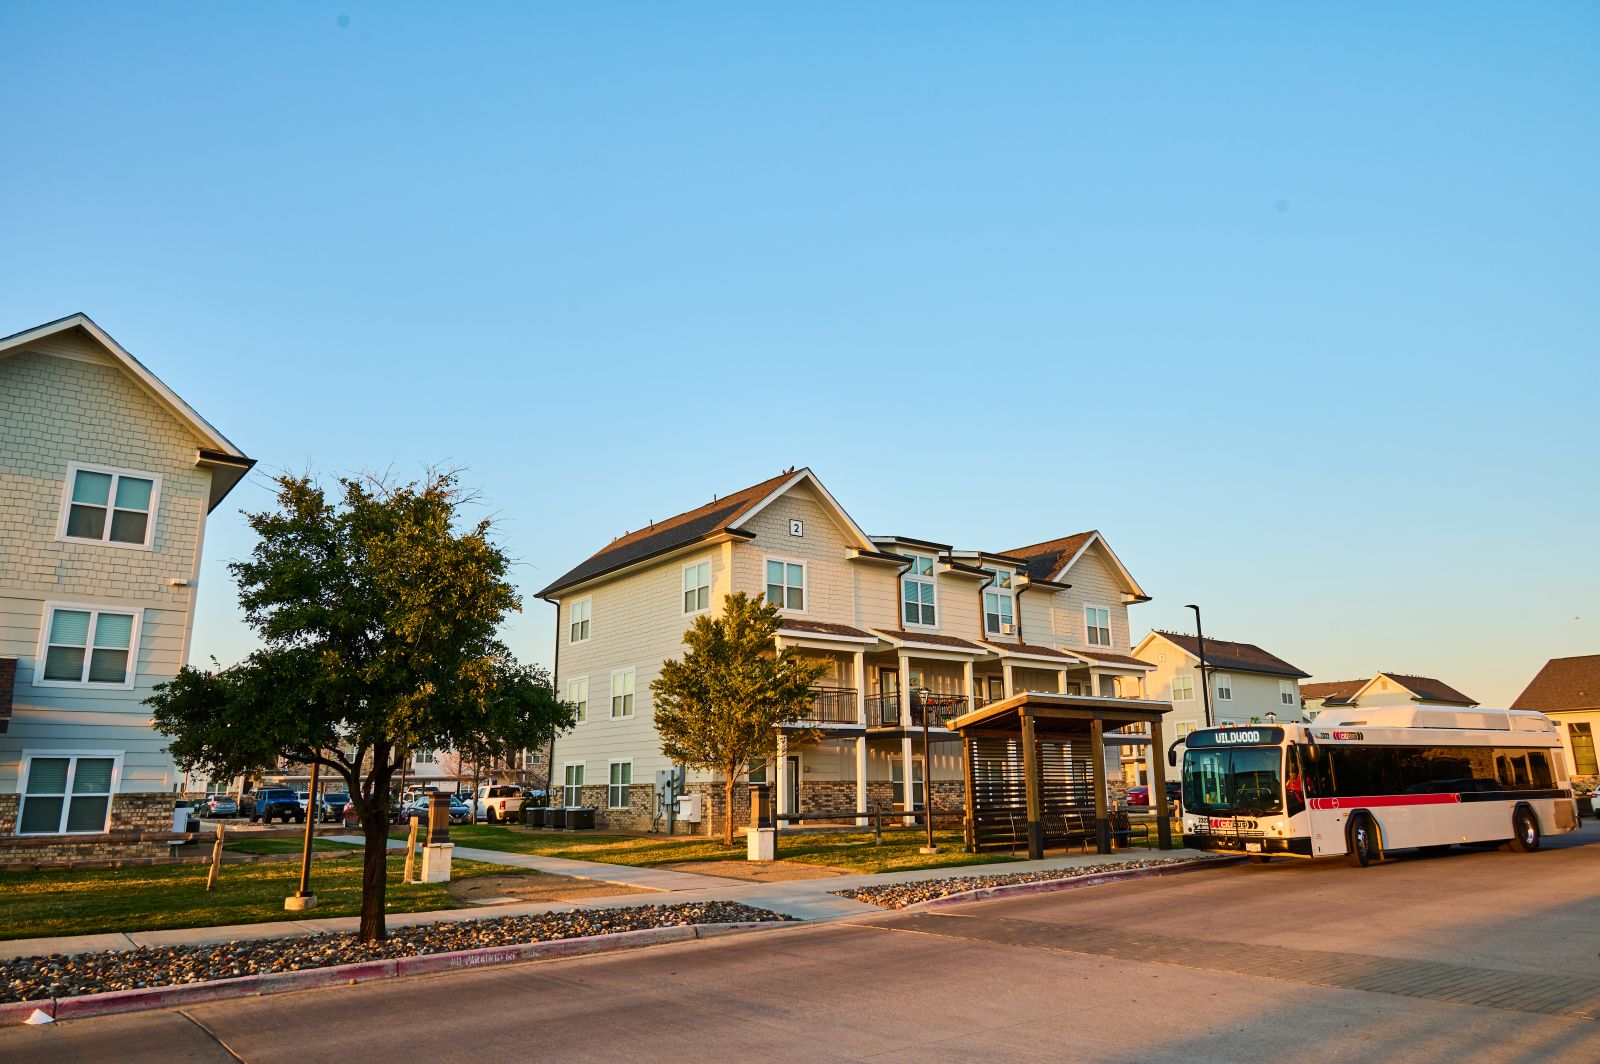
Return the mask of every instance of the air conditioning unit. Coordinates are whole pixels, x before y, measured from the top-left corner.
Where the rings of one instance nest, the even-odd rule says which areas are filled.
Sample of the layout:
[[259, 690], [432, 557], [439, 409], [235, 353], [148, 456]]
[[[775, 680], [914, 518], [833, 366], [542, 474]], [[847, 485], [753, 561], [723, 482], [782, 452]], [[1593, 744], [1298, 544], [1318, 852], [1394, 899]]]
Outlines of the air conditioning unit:
[[1011, 635], [1015, 634], [1015, 625], [1011, 623], [1002, 623], [1000, 627], [1000, 633], [1004, 635]]

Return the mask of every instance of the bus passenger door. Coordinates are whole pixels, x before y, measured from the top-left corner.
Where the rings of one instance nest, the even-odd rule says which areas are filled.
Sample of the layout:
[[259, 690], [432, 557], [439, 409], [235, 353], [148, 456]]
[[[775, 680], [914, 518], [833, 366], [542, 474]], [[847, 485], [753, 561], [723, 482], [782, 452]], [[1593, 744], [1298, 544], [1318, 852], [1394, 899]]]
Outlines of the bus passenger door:
[[1318, 808], [1335, 804], [1328, 800], [1334, 791], [1333, 768], [1328, 750], [1314, 744], [1295, 745], [1290, 752], [1298, 756], [1306, 799], [1305, 817], [1309, 832], [1313, 856], [1337, 856], [1346, 853], [1345, 827], [1346, 812], [1335, 808]]

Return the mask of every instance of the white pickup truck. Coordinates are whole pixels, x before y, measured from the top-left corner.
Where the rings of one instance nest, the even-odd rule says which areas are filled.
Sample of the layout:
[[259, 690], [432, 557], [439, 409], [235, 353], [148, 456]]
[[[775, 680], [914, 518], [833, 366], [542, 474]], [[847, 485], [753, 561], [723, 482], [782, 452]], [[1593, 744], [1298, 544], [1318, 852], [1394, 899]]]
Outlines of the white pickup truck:
[[507, 822], [517, 820], [525, 799], [520, 788], [513, 785], [485, 785], [479, 787], [474, 803], [476, 816], [492, 823]]

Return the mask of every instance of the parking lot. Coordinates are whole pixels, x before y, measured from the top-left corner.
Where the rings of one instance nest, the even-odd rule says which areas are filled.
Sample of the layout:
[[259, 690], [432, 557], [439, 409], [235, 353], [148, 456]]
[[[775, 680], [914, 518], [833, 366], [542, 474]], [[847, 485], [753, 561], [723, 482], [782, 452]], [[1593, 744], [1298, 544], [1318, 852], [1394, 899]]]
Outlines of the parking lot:
[[4, 1032], [0, 1049], [5, 1059], [336, 1061], [382, 1056], [404, 1059], [665, 1059], [1230, 1061], [1290, 1057], [1296, 1061], [1591, 1061], [1600, 1055], [1600, 939], [1600, 830], [1591, 819], [1578, 834], [1550, 840], [1537, 855], [1460, 850], [1436, 858], [1405, 854], [1366, 870], [1331, 861], [1241, 865], [1197, 874], [962, 906], [937, 915], [902, 913], [600, 957], [425, 977]]

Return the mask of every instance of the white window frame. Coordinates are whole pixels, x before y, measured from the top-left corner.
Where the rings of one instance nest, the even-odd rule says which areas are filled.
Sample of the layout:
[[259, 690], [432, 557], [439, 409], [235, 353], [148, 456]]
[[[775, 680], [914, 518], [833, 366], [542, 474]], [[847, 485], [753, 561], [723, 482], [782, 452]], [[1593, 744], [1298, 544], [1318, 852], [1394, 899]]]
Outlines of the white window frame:
[[[592, 595], [571, 602], [568, 613], [569, 644], [576, 644], [588, 642], [592, 636]], [[581, 624], [586, 626], [582, 637], [576, 637], [574, 630]], [[584, 607], [584, 614], [581, 619], [576, 616], [579, 607]]]
[[[576, 723], [582, 723], [586, 721], [586, 716], [589, 691], [589, 679], [588, 674], [567, 679], [565, 686], [565, 701], [575, 704], [579, 707], [576, 718]], [[575, 685], [582, 685], [582, 699], [573, 697]]]
[[[80, 544], [91, 544], [116, 548], [148, 551], [152, 548], [163, 479], [157, 474], [131, 469], [83, 463], [69, 463], [59, 511], [56, 541]], [[111, 475], [113, 480], [108, 497], [106, 522], [102, 537], [98, 539], [66, 535], [76, 478], [79, 471]], [[118, 481], [125, 477], [152, 481], [151, 496], [144, 540], [138, 543], [110, 540], [110, 535]]]
[[1297, 707], [1299, 702], [1297, 684], [1292, 680], [1279, 680], [1279, 688], [1280, 704], [1287, 707]]
[[[1111, 622], [1111, 611], [1109, 607], [1086, 602], [1083, 606], [1084, 616], [1084, 629], [1085, 645], [1091, 647], [1109, 648], [1113, 645], [1114, 634]], [[1089, 610], [1102, 611], [1105, 615], [1105, 624], [1103, 628], [1106, 635], [1104, 643], [1096, 640], [1095, 633], [1102, 630], [1100, 625], [1090, 623]]]
[[[689, 563], [683, 566], [683, 584], [679, 600], [683, 603], [683, 615], [689, 616], [710, 610], [712, 574], [711, 559], [705, 558], [698, 561]], [[687, 603], [687, 597], [691, 591], [699, 592], [703, 587], [705, 604], [690, 608]], [[688, 583], [691, 571], [699, 570], [702, 566], [705, 570], [704, 584], [696, 583], [692, 589]]]
[[[619, 787], [625, 787], [631, 790], [633, 783], [632, 775], [633, 759], [629, 758], [608, 759], [607, 794], [607, 808], [611, 810], [625, 810], [631, 808], [628, 793], [624, 794], [622, 804], [615, 804], [614, 790]], [[627, 764], [629, 778], [627, 784], [617, 784], [612, 781], [614, 766]]]
[[[26, 789], [30, 777], [32, 761], [37, 758], [66, 758], [70, 761], [62, 810], [56, 832], [26, 832], [27, 838], [61, 834], [84, 835], [105, 834], [109, 829], [111, 813], [121, 781], [125, 751], [99, 750], [30, 750], [23, 750], [17, 781], [17, 790], [19, 802], [13, 835], [22, 836], [23, 814], [27, 798]], [[113, 763], [108, 793], [106, 820], [99, 830], [68, 832], [64, 830], [70, 810], [73, 784], [75, 780], [77, 764], [79, 759], [111, 759]], [[85, 797], [96, 797], [101, 792], [96, 792]]]
[[[1008, 606], [1011, 616], [1012, 636], [1016, 631], [1015, 573], [1008, 570], [988, 570], [994, 581], [983, 589], [984, 631], [990, 635], [1003, 635], [1004, 614], [997, 608], [996, 613], [997, 627], [989, 628], [989, 596], [995, 596], [997, 607], [1003, 602]], [[1003, 576], [1008, 580], [1008, 586], [1001, 588], [999, 582]]]
[[1228, 673], [1212, 673], [1212, 679], [1215, 697], [1219, 701], [1233, 701], [1233, 676]]
[[[52, 601], [44, 602], [42, 619], [35, 659], [33, 685], [37, 687], [89, 690], [133, 690], [138, 674], [138, 661], [144, 609], [99, 604]], [[123, 683], [117, 683], [45, 679], [45, 672], [53, 614], [56, 610], [83, 611], [91, 613], [83, 671], [80, 675], [86, 676], [92, 659], [93, 643], [101, 612], [133, 617], [129, 638], [128, 664]]]
[[[909, 795], [912, 805], [906, 802], [907, 791], [905, 777], [904, 758], [899, 755], [892, 755], [890, 759], [891, 777], [891, 800], [893, 796], [894, 777], [896, 768], [900, 769], [901, 780], [902, 808], [908, 810], [926, 809], [927, 786], [922, 759], [913, 755], [911, 759], [911, 775]], [[923, 800], [919, 803], [915, 803], [918, 796]]]
[[[631, 719], [635, 716], [637, 708], [637, 693], [636, 668], [630, 668], [615, 670], [610, 673], [610, 720], [622, 720]], [[623, 695], [617, 694], [618, 678], [624, 676], [628, 677], [628, 691]], [[619, 714], [616, 708], [616, 700], [620, 697], [629, 699], [627, 712]]]
[[[1171, 686], [1171, 702], [1186, 702], [1193, 701], [1195, 697], [1194, 678], [1192, 674], [1173, 675]], [[1181, 695], [1179, 684], [1181, 680], [1184, 684]]]
[[[586, 762], [580, 760], [563, 762], [563, 773], [562, 798], [563, 806], [568, 808], [581, 805], [582, 799], [582, 790], [586, 783]], [[570, 783], [570, 770], [575, 767], [578, 769], [578, 780], [576, 784]], [[576, 790], [576, 801], [571, 801], [568, 792]]]
[[[770, 585], [767, 579], [767, 566], [771, 563], [782, 563], [785, 567], [785, 602], [777, 604], [785, 615], [805, 614], [810, 612], [811, 598], [809, 588], [809, 564], [802, 559], [777, 555], [769, 555], [764, 558], [762, 569], [762, 589], [764, 594]], [[797, 609], [787, 606], [787, 591], [792, 585], [787, 583], [788, 573], [787, 566], [798, 565], [801, 569], [801, 581], [800, 588], [803, 607]]]
[[[897, 608], [901, 625], [905, 628], [937, 629], [939, 616], [939, 598], [938, 585], [936, 577], [938, 561], [936, 557], [924, 554], [909, 553], [905, 556], [914, 559], [914, 565], [901, 576]], [[930, 623], [922, 621], [920, 607], [925, 604], [918, 600], [918, 620], [914, 622], [906, 619], [905, 607], [907, 603], [905, 591], [908, 584], [925, 585], [932, 589], [932, 601], [933, 619]], [[926, 561], [929, 565], [927, 574], [916, 573], [917, 561]]]

